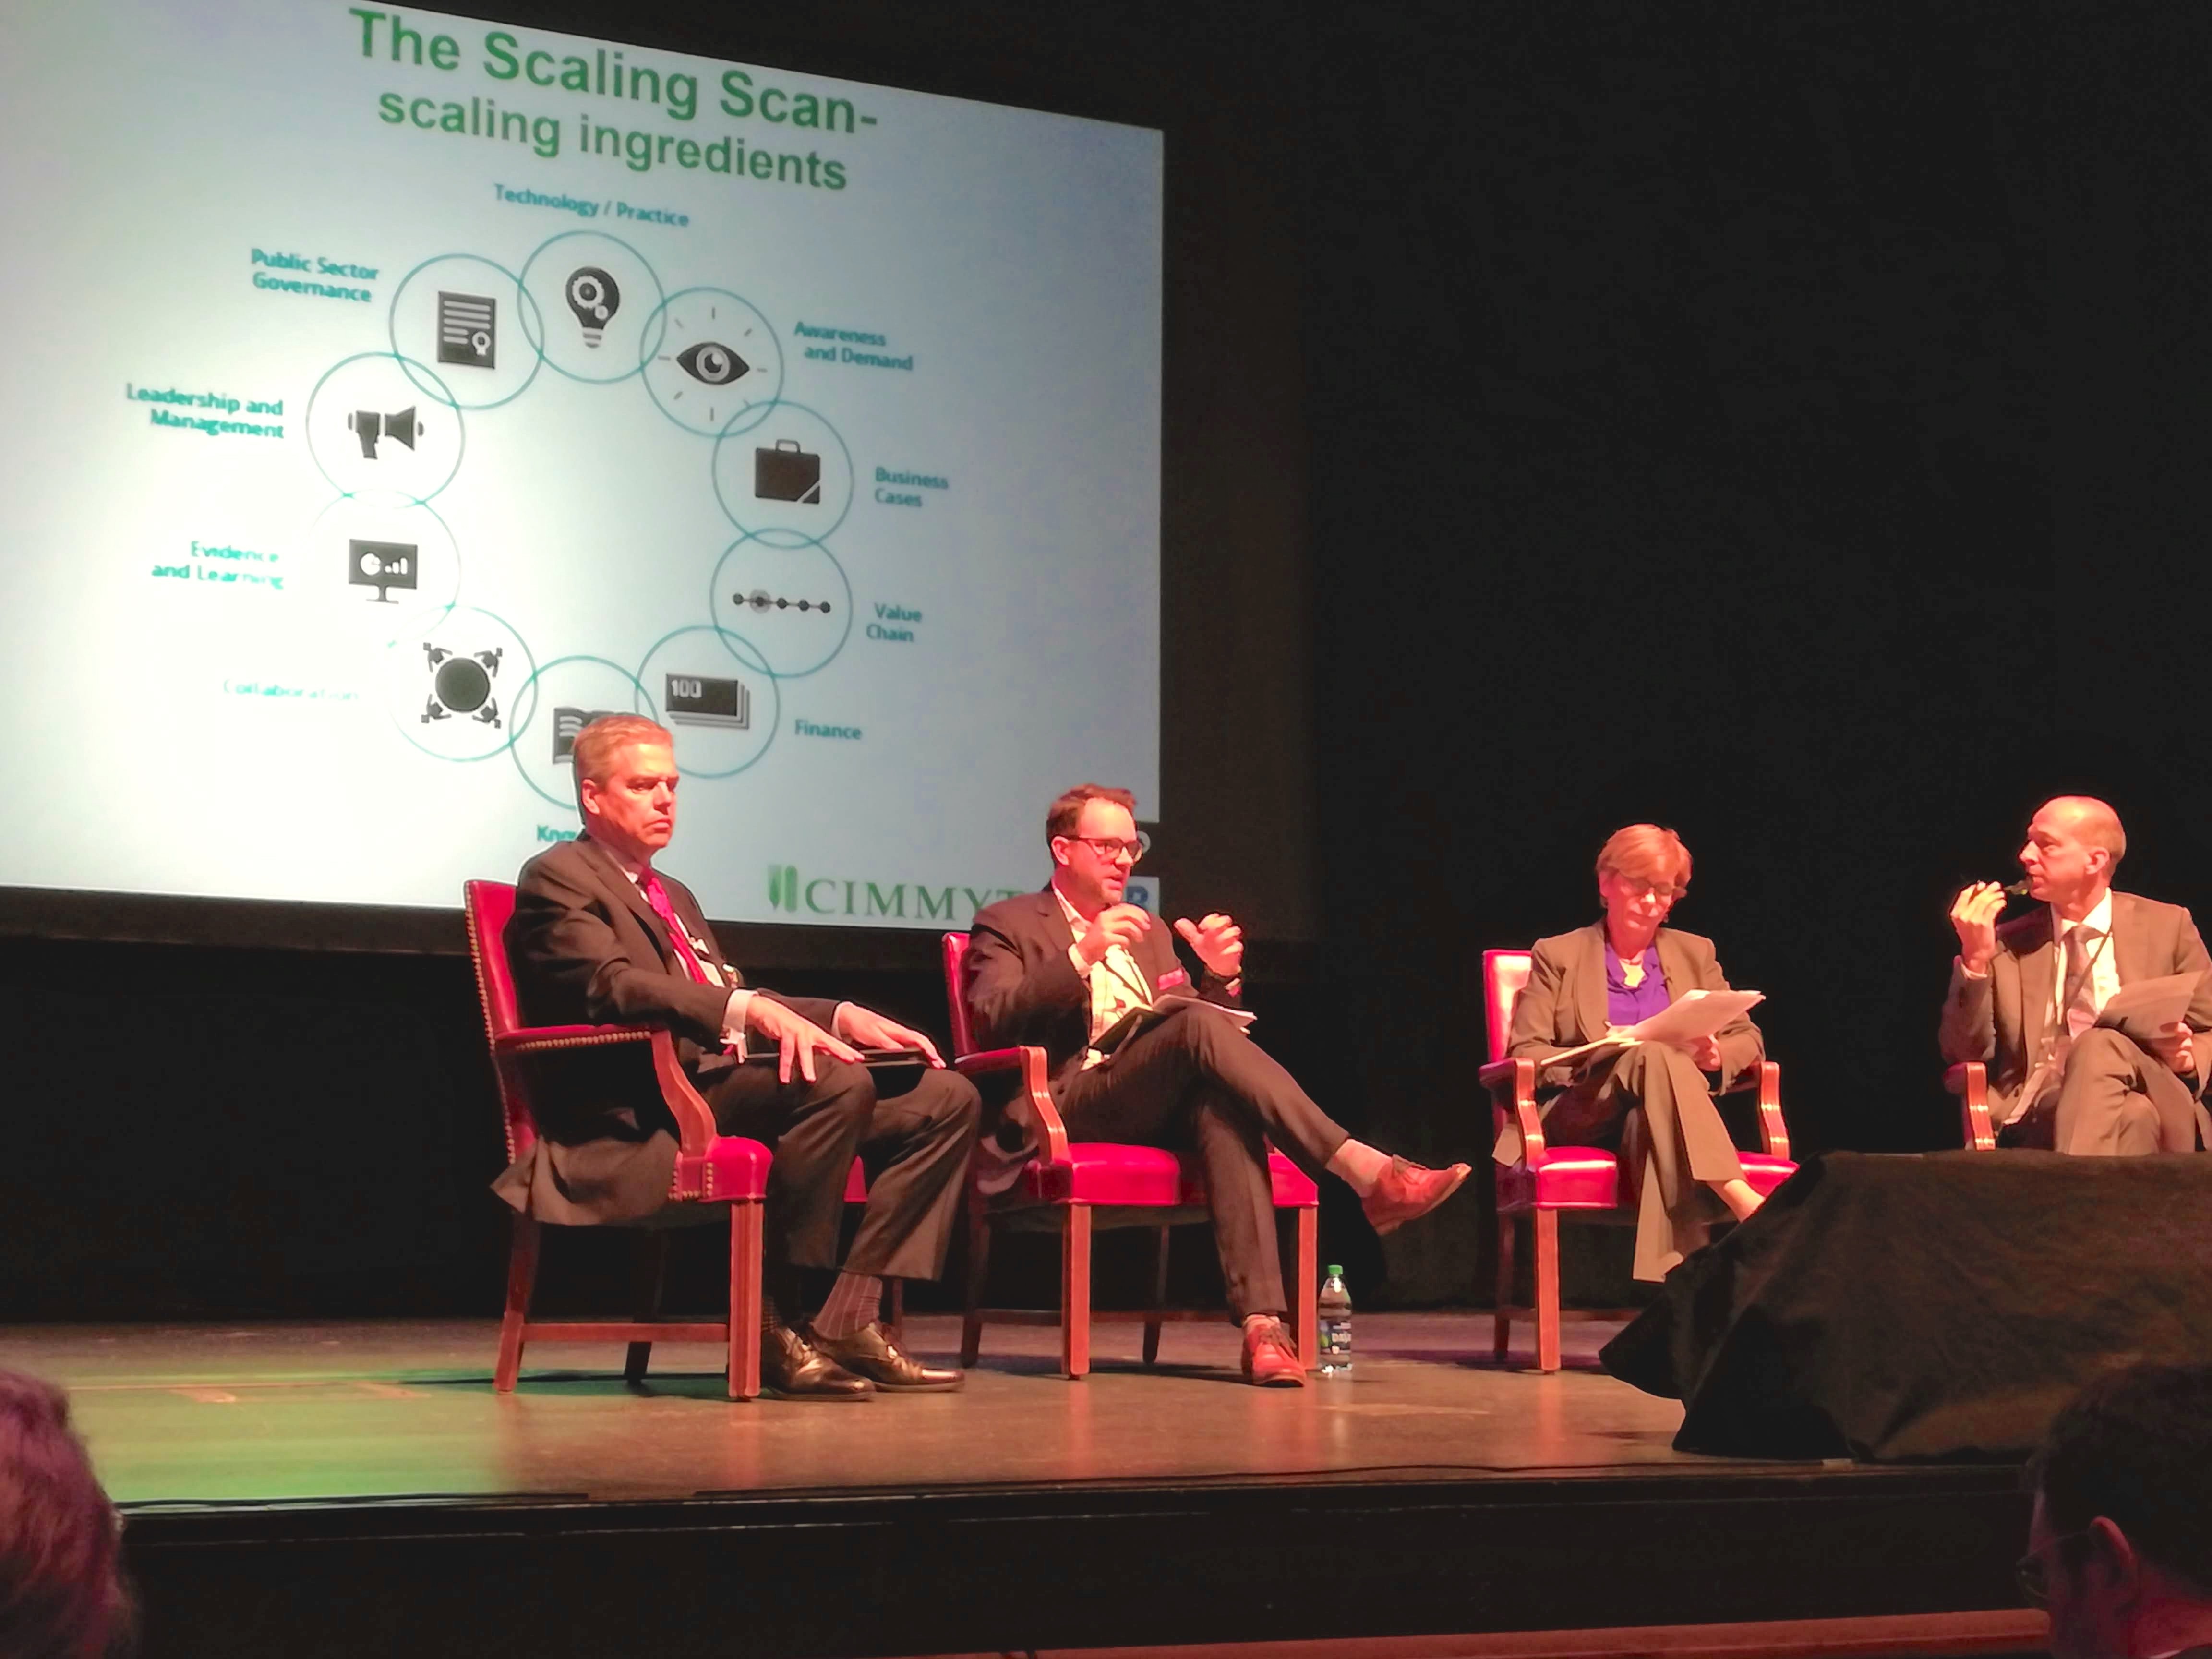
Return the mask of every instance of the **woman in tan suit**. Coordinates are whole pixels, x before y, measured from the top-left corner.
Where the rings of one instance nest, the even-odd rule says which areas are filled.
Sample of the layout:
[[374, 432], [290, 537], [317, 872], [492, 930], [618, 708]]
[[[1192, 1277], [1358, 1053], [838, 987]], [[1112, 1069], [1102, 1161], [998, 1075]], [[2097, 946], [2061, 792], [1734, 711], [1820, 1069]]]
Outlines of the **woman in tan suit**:
[[[1705, 1240], [1707, 1225], [1725, 1215], [1744, 1219], [1763, 1201], [1748, 1182], [1712, 1097], [1753, 1078], [1764, 1057], [1761, 1035], [1747, 1017], [1741, 1016], [1716, 1034], [1680, 1048], [1642, 1042], [1540, 1071], [1539, 1085], [1547, 1144], [1596, 1146], [1620, 1152], [1624, 1169], [1641, 1188], [1634, 1273], [1638, 1279], [1658, 1279]], [[1536, 942], [1528, 981], [1516, 1006], [1507, 1055], [1539, 1060], [1636, 1024], [1692, 988], [1729, 989], [1710, 939], [1662, 926], [1691, 880], [1692, 855], [1674, 831], [1638, 823], [1616, 831], [1599, 853], [1596, 872], [1603, 921]], [[1509, 1124], [1494, 1154], [1508, 1164], [1520, 1158], [1520, 1134]]]

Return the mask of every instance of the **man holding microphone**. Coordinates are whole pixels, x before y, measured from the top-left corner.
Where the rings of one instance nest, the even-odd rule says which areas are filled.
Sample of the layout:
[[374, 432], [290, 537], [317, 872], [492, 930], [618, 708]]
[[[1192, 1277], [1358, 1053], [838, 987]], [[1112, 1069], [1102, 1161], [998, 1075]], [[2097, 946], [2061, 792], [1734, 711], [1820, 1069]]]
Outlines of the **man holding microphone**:
[[2008, 890], [1985, 881], [1961, 890], [1949, 912], [1960, 944], [1938, 1036], [1947, 1063], [1987, 1062], [1999, 1146], [2113, 1157], [2195, 1151], [2198, 1144], [2205, 1052], [2197, 1039], [2212, 1028], [2212, 984], [2200, 977], [2183, 1019], [2138, 1035], [2098, 1024], [2104, 1008], [2124, 985], [2173, 975], [2212, 975], [2212, 962], [2187, 909], [2112, 890], [2113, 871], [2126, 850], [2125, 833], [2112, 807], [2091, 797], [2056, 798], [2038, 809], [2019, 854], [2027, 895], [2042, 902], [2036, 912], [2000, 926]]
[[1195, 985], [1164, 928], [1123, 896], [1139, 849], [1130, 792], [1086, 783], [1054, 801], [1046, 824], [1054, 874], [1043, 891], [996, 902], [977, 914], [965, 967], [964, 996], [983, 1046], [1036, 1045], [1045, 1048], [1054, 1098], [1072, 1139], [1155, 1146], [1193, 1153], [1202, 1170], [1231, 1307], [1244, 1330], [1243, 1376], [1260, 1386], [1299, 1386], [1304, 1373], [1280, 1319], [1285, 1310], [1267, 1152], [1270, 1141], [1312, 1178], [1335, 1174], [1359, 1193], [1368, 1221], [1384, 1234], [1440, 1205], [1468, 1176], [1467, 1164], [1431, 1170], [1351, 1139], [1244, 1030], [1237, 1015], [1244, 945], [1239, 927], [1222, 914], [1173, 925], [1200, 968]]

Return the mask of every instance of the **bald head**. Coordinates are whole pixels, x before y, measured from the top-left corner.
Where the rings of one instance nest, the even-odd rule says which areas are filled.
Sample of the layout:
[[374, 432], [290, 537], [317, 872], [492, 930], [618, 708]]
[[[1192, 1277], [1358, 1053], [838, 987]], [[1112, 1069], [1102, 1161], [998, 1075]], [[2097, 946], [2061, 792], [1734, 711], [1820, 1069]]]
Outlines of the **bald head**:
[[2033, 896], [2051, 904], [2063, 915], [2077, 921], [2095, 906], [2111, 885], [2114, 869], [2126, 850], [2125, 835], [2117, 812], [2105, 801], [2085, 796], [2063, 796], [2047, 801], [2037, 811], [2019, 856]]
[[2106, 873], [2122, 860], [2126, 849], [2126, 835], [2117, 812], [2110, 805], [2094, 797], [2071, 795], [2055, 798], [2044, 805], [2036, 816], [2039, 821], [2046, 813], [2057, 814], [2077, 839], [2092, 848], [2100, 848], [2111, 854]]

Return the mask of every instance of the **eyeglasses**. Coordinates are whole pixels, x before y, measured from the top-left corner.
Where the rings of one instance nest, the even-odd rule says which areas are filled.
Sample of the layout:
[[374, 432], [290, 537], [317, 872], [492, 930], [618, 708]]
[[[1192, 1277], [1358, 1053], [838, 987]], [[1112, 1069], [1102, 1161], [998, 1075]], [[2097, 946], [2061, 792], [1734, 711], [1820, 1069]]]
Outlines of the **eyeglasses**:
[[1143, 855], [1143, 845], [1139, 841], [1094, 836], [1072, 836], [1066, 839], [1079, 842], [1087, 846], [1101, 859], [1111, 863], [1125, 856], [1133, 866]]
[[2014, 1576], [2021, 1593], [2031, 1604], [2039, 1607], [2047, 1606], [2049, 1601], [2051, 1570], [2045, 1553], [2091, 1534], [2085, 1529], [2052, 1537], [2021, 1558], [2014, 1565]]

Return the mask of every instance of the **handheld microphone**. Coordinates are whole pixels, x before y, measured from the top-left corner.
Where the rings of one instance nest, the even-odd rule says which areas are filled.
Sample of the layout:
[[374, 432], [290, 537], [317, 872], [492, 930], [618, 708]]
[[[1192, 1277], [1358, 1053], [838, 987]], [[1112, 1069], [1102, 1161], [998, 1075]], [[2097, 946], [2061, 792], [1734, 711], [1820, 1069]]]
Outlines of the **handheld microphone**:
[[2028, 879], [2024, 878], [2004, 885], [2001, 890], [2007, 896], [2014, 897], [2028, 896], [2032, 889], [2032, 882]]

